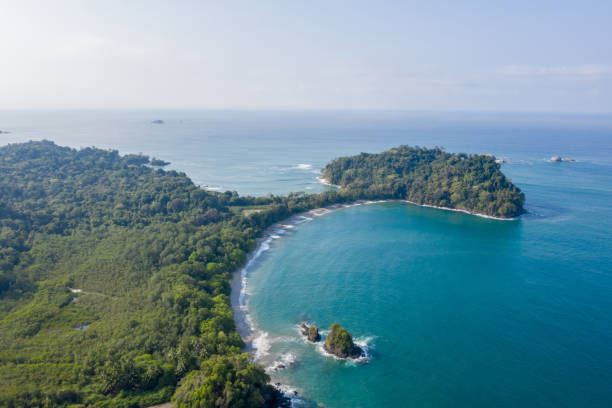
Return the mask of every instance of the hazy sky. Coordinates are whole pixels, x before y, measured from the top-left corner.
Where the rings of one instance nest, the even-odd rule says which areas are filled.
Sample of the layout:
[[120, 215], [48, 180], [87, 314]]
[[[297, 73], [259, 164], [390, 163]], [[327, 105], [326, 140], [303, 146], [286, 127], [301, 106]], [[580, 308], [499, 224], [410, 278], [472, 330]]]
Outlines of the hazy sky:
[[230, 1], [123, 1], [0, 0], [0, 109], [27, 108], [221, 108], [244, 109], [305, 109], [356, 108], [433, 110], [476, 110], [612, 112], [612, 1], [537, 1], [332, 1]]

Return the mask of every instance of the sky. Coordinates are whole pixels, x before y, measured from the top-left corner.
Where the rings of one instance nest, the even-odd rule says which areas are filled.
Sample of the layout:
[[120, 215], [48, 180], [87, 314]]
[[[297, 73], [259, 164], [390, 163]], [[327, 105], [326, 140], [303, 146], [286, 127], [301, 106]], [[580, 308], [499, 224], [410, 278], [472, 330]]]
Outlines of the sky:
[[0, 0], [0, 109], [317, 109], [353, 109], [548, 112], [612, 112], [612, 1], [515, 0], [511, 1], [414, 1], [254, 0], [250, 1], [62, 0], [52, 1]]

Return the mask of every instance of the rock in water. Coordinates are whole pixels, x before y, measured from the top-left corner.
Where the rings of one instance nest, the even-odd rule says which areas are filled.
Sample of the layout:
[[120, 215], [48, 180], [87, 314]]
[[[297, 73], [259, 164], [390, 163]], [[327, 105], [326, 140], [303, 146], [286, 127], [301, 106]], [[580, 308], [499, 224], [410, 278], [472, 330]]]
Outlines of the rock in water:
[[300, 331], [303, 336], [307, 337], [308, 340], [312, 342], [317, 342], [321, 340], [321, 336], [319, 333], [318, 327], [314, 325], [309, 326], [305, 323], [301, 323], [300, 327]]
[[330, 331], [326, 338], [324, 347], [326, 351], [341, 358], [359, 358], [362, 354], [362, 350], [353, 343], [351, 334], [337, 323], [333, 323], [330, 328]]
[[155, 124], [164, 124], [164, 121], [160, 119], [156, 119], [158, 120], [154, 120], [150, 123]]
[[313, 342], [317, 342], [321, 340], [321, 336], [319, 333], [318, 327], [314, 325], [313, 325], [308, 328], [308, 332], [307, 336], [309, 341]]
[[572, 162], [576, 161], [572, 158], [570, 157], [567, 157], [563, 158], [563, 161], [566, 162]]
[[553, 156], [550, 158], [550, 162], [561, 162], [562, 160], [563, 159], [559, 156]]

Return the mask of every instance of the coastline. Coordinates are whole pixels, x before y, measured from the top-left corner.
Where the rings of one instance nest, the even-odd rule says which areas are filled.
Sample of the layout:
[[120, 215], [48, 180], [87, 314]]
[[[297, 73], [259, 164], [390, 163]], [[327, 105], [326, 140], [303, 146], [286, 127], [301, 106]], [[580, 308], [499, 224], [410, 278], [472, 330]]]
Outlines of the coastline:
[[387, 200], [390, 201], [396, 201], [405, 202], [416, 206], [432, 208], [449, 211], [459, 212], [465, 214], [477, 216], [482, 218], [491, 219], [502, 221], [514, 221], [519, 220], [520, 216], [516, 217], [506, 218], [501, 217], [497, 217], [475, 212], [463, 209], [452, 208], [448, 207], [444, 207], [426, 204], [421, 204], [407, 200]]
[[[504, 221], [516, 220], [520, 217], [507, 218], [497, 217], [468, 210], [425, 204], [420, 204], [406, 199], [383, 199], [379, 200], [359, 200], [351, 202], [326, 206], [295, 214], [266, 228], [262, 236], [256, 240], [256, 247], [248, 255], [244, 265], [233, 272], [230, 282], [230, 300], [237, 331], [245, 343], [243, 351], [249, 353], [255, 362], [261, 364], [266, 371], [276, 371], [279, 365], [292, 364], [294, 358], [290, 352], [288, 356], [280, 356], [282, 362], [274, 361], [271, 366], [267, 358], [273, 340], [269, 338], [269, 334], [259, 328], [249, 313], [248, 304], [248, 287], [249, 275], [260, 256], [270, 248], [273, 241], [280, 238], [301, 223], [312, 220], [316, 217], [324, 215], [336, 210], [359, 205], [389, 202], [401, 202], [412, 205], [462, 213], [488, 219]], [[302, 400], [294, 386], [277, 382], [275, 386], [290, 400], [293, 407], [294, 402]], [[321, 184], [338, 189], [343, 187], [331, 183], [322, 175], [316, 178]], [[324, 355], [331, 356], [320, 346], [319, 352]], [[369, 350], [366, 354], [365, 361], [370, 360]], [[364, 349], [368, 350], [367, 344], [364, 342]], [[288, 357], [292, 361], [283, 361]]]
[[231, 305], [237, 330], [246, 345], [244, 351], [253, 355], [257, 359], [257, 346], [252, 343], [257, 339], [257, 330], [248, 312], [247, 303], [247, 289], [250, 270], [257, 259], [270, 248], [270, 243], [303, 222], [309, 221], [316, 217], [324, 215], [336, 210], [361, 205], [375, 204], [389, 202], [401, 202], [422, 207], [458, 212], [483, 218], [504, 221], [515, 221], [520, 217], [508, 218], [495, 217], [466, 210], [416, 203], [408, 200], [394, 199], [386, 199], [382, 200], [360, 200], [348, 203], [336, 204], [314, 209], [293, 215], [286, 219], [273, 224], [268, 227], [261, 238], [257, 239], [255, 249], [248, 254], [246, 263], [240, 268], [233, 272], [230, 283], [231, 287]]
[[[268, 227], [261, 238], [257, 239], [255, 249], [248, 254], [246, 263], [240, 268], [233, 272], [230, 282], [230, 300], [237, 331], [246, 345], [242, 351], [251, 355], [256, 362], [266, 355], [269, 347], [268, 333], [259, 329], [249, 314], [247, 289], [249, 276], [252, 268], [259, 257], [270, 248], [270, 244], [273, 240], [280, 239], [286, 232], [305, 222], [312, 220], [316, 217], [324, 215], [336, 210], [366, 204], [372, 204], [386, 202], [391, 200], [381, 200], [377, 201], [357, 201], [349, 203], [337, 204], [311, 210], [293, 215], [286, 219], [273, 224]], [[291, 407], [297, 403], [300, 407], [307, 402], [301, 398], [295, 386], [276, 382], [275, 387], [283, 393], [291, 402]], [[322, 354], [337, 358], [323, 350], [321, 343], [319, 349]], [[267, 371], [274, 368], [275, 361], [272, 366], [263, 368]], [[363, 348], [368, 350], [367, 344], [359, 343]], [[370, 358], [368, 351], [365, 360]], [[358, 361], [363, 362], [363, 358]]]
[[[468, 210], [446, 207], [438, 206], [427, 204], [420, 204], [409, 200], [395, 199], [387, 199], [376, 201], [379, 202], [390, 202], [394, 201], [401, 202], [405, 202], [413, 205], [438, 209], [459, 212], [484, 218], [497, 220], [508, 221], [518, 220], [520, 216], [507, 218], [501, 217], [497, 217]], [[341, 185], [337, 185], [333, 184], [323, 176], [317, 177], [317, 178], [321, 184], [340, 189], [343, 188]]]
[[260, 256], [270, 248], [270, 243], [275, 240], [280, 238], [289, 230], [296, 228], [296, 226], [320, 216], [324, 215], [336, 210], [366, 204], [372, 204], [386, 202], [391, 200], [367, 201], [366, 200], [342, 204], [335, 204], [328, 206], [314, 209], [293, 215], [286, 219], [273, 224], [268, 227], [261, 238], [257, 239], [255, 249], [248, 254], [246, 263], [240, 268], [233, 272], [230, 283], [231, 287], [230, 299], [237, 331], [239, 333], [246, 345], [244, 351], [253, 355], [257, 361], [259, 356], [257, 353], [258, 347], [252, 343], [258, 338], [258, 333], [255, 325], [248, 313], [247, 302], [248, 295], [246, 289], [247, 289], [249, 273], [255, 262]]
[[[249, 313], [248, 306], [248, 282], [250, 273], [258, 258], [265, 252], [270, 249], [270, 245], [274, 240], [279, 239], [289, 230], [295, 229], [300, 224], [340, 209], [362, 205], [375, 204], [389, 202], [401, 202], [413, 205], [457, 212], [489, 219], [508, 221], [516, 220], [520, 217], [510, 218], [496, 217], [464, 210], [417, 203], [407, 200], [391, 199], [383, 200], [358, 200], [350, 203], [336, 204], [314, 209], [293, 215], [286, 219], [273, 224], [266, 228], [262, 237], [257, 239], [255, 249], [248, 254], [246, 263], [240, 268], [233, 272], [230, 282], [231, 291], [230, 296], [231, 304], [237, 331], [245, 343], [243, 351], [249, 353], [257, 361], [267, 354], [269, 346], [266, 332], [259, 330]], [[279, 383], [278, 387], [290, 399], [296, 399], [295, 388]], [[331, 186], [341, 187], [326, 183]]]

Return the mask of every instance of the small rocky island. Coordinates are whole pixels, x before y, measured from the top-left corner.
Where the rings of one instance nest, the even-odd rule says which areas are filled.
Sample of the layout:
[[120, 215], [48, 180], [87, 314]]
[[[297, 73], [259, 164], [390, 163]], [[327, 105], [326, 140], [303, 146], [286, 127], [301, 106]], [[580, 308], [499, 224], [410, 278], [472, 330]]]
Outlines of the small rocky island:
[[309, 341], [314, 342], [318, 342], [321, 340], [321, 336], [319, 332], [318, 327], [315, 325], [308, 326], [307, 324], [303, 323], [300, 325], [302, 335], [306, 336]]
[[562, 158], [561, 156], [555, 155], [557, 156], [553, 156], [548, 160], [551, 162], [572, 162], [576, 161], [574, 159], [570, 157], [566, 157]]
[[326, 351], [341, 358], [351, 358], [356, 359], [360, 357], [364, 354], [362, 349], [353, 342], [351, 334], [337, 323], [335, 323], [330, 326], [330, 331], [326, 338], [324, 347]]
[[[351, 334], [345, 329], [337, 323], [333, 323], [330, 327], [329, 333], [325, 339], [324, 348], [327, 352], [341, 358], [348, 358], [357, 359], [365, 354], [363, 350], [353, 342]], [[307, 325], [306, 323], [302, 323], [300, 327], [302, 335], [306, 336], [309, 342], [317, 343], [322, 339], [317, 326], [313, 325]]]
[[163, 120], [159, 119], [155, 120], [154, 120], [150, 123], [155, 124], [164, 124], [165, 122]]

